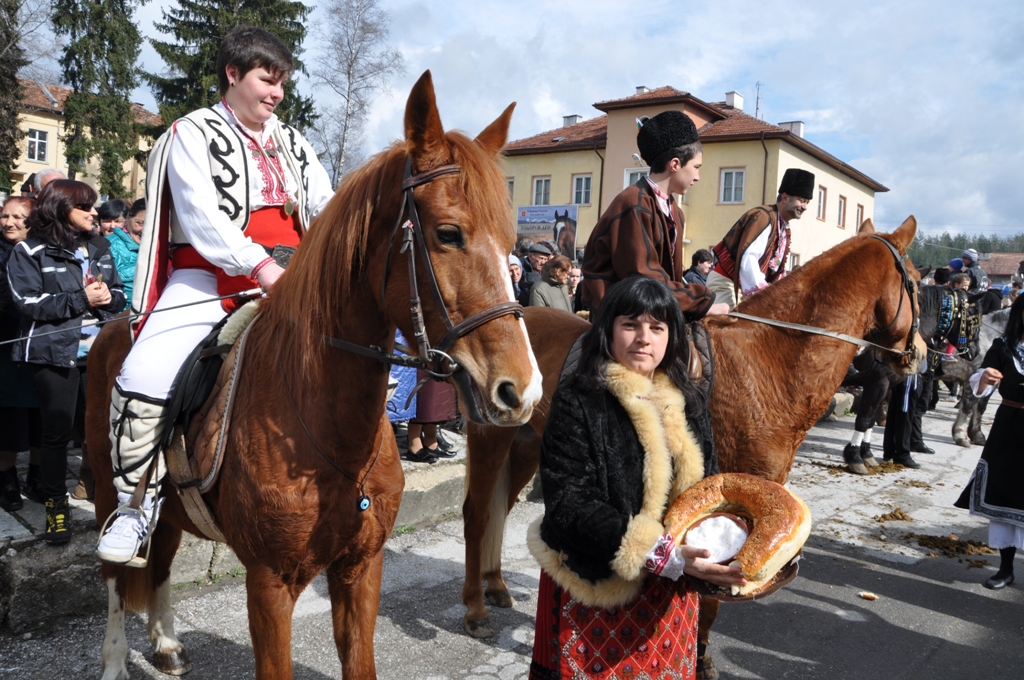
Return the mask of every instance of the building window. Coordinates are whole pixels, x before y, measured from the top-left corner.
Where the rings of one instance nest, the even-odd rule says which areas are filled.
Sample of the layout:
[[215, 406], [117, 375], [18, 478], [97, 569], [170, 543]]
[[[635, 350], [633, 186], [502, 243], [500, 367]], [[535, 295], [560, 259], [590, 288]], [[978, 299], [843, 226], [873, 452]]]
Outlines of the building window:
[[859, 229], [864, 220], [864, 206], [859, 204], [858, 204], [856, 208], [856, 228]]
[[510, 201], [514, 200], [513, 199], [514, 193], [514, 178], [506, 178], [507, 189]]
[[627, 168], [624, 172], [624, 182], [623, 189], [637, 183], [641, 177], [645, 177], [649, 175], [650, 167], [639, 167], [637, 168]]
[[591, 197], [592, 175], [588, 174], [586, 175], [577, 175], [573, 177], [573, 203], [580, 205], [589, 205], [591, 202]]
[[819, 185], [817, 195], [818, 200], [817, 213], [817, 219], [824, 221], [826, 213], [827, 191], [825, 187]]
[[550, 191], [551, 177], [538, 177], [534, 179], [534, 196], [533, 205], [550, 205]]
[[791, 272], [800, 266], [800, 254], [791, 252], [789, 255], [789, 271]]
[[744, 203], [745, 169], [722, 169], [721, 173], [719, 203]]
[[838, 224], [839, 228], [846, 229], [846, 209], [847, 201], [846, 197], [840, 195], [838, 201]]
[[47, 154], [48, 133], [44, 131], [33, 129], [29, 129], [27, 135], [28, 144], [27, 145], [27, 158], [31, 161], [46, 162]]

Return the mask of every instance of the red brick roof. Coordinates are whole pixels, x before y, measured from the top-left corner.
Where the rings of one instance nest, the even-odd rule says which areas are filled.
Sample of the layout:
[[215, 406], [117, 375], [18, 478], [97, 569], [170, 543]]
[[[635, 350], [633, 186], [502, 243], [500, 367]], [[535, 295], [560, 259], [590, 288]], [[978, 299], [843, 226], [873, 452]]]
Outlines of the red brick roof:
[[[39, 83], [35, 81], [19, 78], [19, 83], [24, 87], [23, 102], [24, 107], [33, 110], [51, 112], [62, 116], [64, 102], [71, 93], [71, 89], [57, 85]], [[160, 116], [145, 109], [141, 104], [133, 103], [132, 110], [137, 123], [148, 125], [158, 125], [161, 121]]]
[[1024, 253], [990, 253], [987, 260], [982, 260], [978, 263], [985, 272], [991, 276], [1010, 276], [1017, 270], [1018, 266], [1024, 258]]
[[592, 149], [596, 148], [605, 148], [607, 137], [607, 116], [603, 115], [592, 119], [583, 121], [569, 126], [564, 126], [526, 138], [510, 142], [504, 149], [505, 154], [510, 156]]

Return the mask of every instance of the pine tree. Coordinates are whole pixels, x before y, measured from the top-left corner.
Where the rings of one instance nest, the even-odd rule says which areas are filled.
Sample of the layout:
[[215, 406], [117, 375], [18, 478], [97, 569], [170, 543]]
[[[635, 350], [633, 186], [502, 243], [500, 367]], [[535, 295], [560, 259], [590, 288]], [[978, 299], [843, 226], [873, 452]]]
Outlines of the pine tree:
[[60, 61], [64, 81], [73, 90], [64, 104], [66, 134], [63, 138], [70, 177], [82, 171], [90, 158], [98, 157], [100, 165], [99, 187], [101, 193], [114, 197], [125, 195], [123, 164], [138, 153], [138, 130], [128, 96], [139, 83], [138, 59], [142, 37], [133, 20], [134, 12], [141, 0], [54, 0], [52, 21], [55, 33], [68, 41]]
[[0, 187], [7, 187], [10, 183], [10, 173], [21, 154], [21, 140], [25, 135], [19, 124], [19, 115], [23, 90], [17, 79], [17, 71], [26, 64], [21, 46], [17, 22], [21, 0], [0, 0], [0, 61]]
[[[261, 27], [278, 37], [292, 52], [295, 57], [297, 70], [304, 70], [299, 58], [306, 33], [304, 21], [310, 10], [301, 2], [285, 0], [178, 0], [178, 8], [163, 10], [163, 22], [155, 25], [163, 33], [174, 37], [174, 42], [151, 40], [156, 52], [170, 68], [171, 75], [146, 73], [145, 78], [150, 85], [159, 104], [160, 113], [165, 125], [194, 110], [217, 103], [220, 99], [216, 69], [216, 58], [223, 37], [235, 26], [245, 24]], [[304, 130], [315, 118], [312, 100], [298, 94], [293, 77], [285, 86], [285, 97], [274, 112], [285, 122]]]

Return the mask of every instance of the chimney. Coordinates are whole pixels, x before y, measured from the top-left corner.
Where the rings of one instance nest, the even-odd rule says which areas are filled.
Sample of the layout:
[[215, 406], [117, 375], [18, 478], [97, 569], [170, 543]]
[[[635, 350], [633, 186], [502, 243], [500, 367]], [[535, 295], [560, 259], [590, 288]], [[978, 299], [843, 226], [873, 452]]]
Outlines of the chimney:
[[782, 122], [778, 124], [778, 126], [789, 131], [796, 136], [803, 138], [804, 136], [804, 121], [791, 121], [789, 122]]
[[744, 99], [740, 93], [734, 91], [726, 92], [726, 105], [742, 112]]
[[563, 116], [563, 127], [568, 127], [576, 124], [582, 121], [582, 116], [575, 114]]
[[636, 93], [634, 93], [638, 95], [643, 94], [649, 92], [649, 89], [645, 86], [641, 85], [636, 87]]

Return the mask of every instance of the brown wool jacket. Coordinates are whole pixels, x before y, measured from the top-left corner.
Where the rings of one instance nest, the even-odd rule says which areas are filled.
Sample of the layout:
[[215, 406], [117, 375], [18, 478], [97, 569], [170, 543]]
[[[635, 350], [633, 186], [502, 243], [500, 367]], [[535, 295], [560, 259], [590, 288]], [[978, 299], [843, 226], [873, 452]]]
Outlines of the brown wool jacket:
[[677, 206], [673, 205], [677, 224], [675, 257], [670, 248], [668, 232], [668, 221], [657, 205], [653, 191], [646, 179], [641, 180], [622, 191], [612, 202], [602, 216], [587, 242], [582, 267], [583, 302], [588, 309], [596, 310], [609, 287], [618, 281], [637, 274], [662, 281], [673, 291], [687, 320], [694, 321], [703, 317], [714, 302], [714, 293], [699, 284], [688, 284], [683, 281], [684, 268], [681, 257], [684, 216]]

